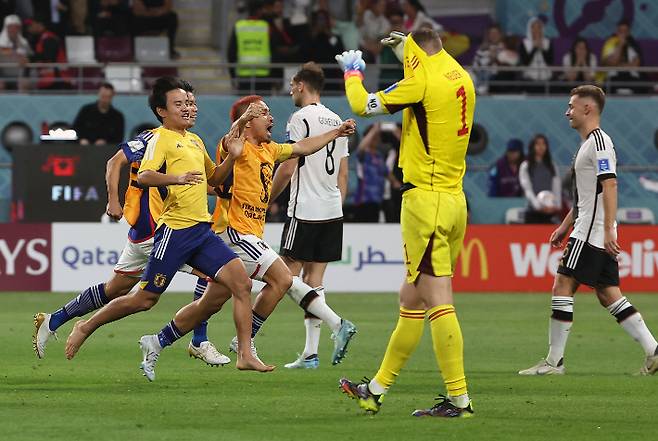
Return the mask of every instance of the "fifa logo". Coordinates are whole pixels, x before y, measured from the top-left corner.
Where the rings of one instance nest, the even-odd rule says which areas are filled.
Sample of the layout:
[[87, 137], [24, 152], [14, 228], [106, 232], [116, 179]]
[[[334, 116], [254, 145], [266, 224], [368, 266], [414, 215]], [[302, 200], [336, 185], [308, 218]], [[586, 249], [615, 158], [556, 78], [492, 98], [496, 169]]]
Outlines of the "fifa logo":
[[470, 275], [471, 256], [474, 249], [477, 249], [479, 258], [480, 274], [480, 280], [489, 280], [489, 275], [488, 262], [486, 250], [480, 239], [474, 238], [464, 245], [460, 255], [461, 271], [462, 277], [468, 278]]

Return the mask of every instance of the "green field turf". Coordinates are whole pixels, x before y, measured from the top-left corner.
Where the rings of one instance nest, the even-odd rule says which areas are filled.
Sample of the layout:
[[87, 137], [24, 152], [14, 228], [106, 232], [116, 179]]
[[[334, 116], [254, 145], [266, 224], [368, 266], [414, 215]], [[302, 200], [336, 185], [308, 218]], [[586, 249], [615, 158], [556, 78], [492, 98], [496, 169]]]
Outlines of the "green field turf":
[[[567, 376], [531, 378], [517, 376], [517, 369], [528, 367], [546, 354], [549, 295], [457, 295], [456, 303], [465, 339], [466, 371], [477, 417], [459, 420], [417, 419], [409, 415], [415, 408], [429, 406], [443, 389], [437, 371], [427, 328], [421, 344], [376, 416], [366, 415], [337, 389], [338, 379], [343, 375], [355, 380], [374, 375], [397, 317], [396, 295], [330, 295], [330, 304], [360, 327], [343, 365], [330, 366], [331, 343], [327, 329], [323, 329], [319, 369], [314, 371], [290, 371], [282, 367], [303, 348], [304, 330], [300, 310], [286, 298], [261, 330], [257, 343], [262, 359], [279, 366], [271, 375], [238, 371], [232, 366], [211, 368], [186, 356], [187, 337], [161, 354], [155, 383], [148, 383], [138, 368], [141, 357], [137, 342], [140, 335], [158, 331], [191, 295], [167, 294], [153, 310], [103, 327], [90, 338], [73, 362], [63, 358], [64, 342], [73, 323], [65, 324], [60, 331], [60, 341], [50, 343], [45, 360], [37, 360], [31, 349], [32, 315], [39, 311], [52, 311], [72, 296], [60, 294], [0, 294], [0, 440], [306, 440], [310, 441], [331, 440], [510, 440], [654, 440], [658, 413], [658, 377], [632, 377], [642, 364], [644, 354], [589, 293], [576, 299], [575, 322], [566, 356]], [[208, 334], [224, 350], [234, 333], [229, 309], [212, 318]], [[635, 295], [630, 297], [653, 330], [658, 332], [658, 295]]]

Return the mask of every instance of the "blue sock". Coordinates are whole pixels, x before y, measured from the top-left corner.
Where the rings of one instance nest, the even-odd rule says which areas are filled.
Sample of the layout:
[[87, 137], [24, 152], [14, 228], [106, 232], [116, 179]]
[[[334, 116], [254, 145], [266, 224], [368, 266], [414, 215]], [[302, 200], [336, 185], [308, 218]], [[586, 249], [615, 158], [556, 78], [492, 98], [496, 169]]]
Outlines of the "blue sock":
[[52, 314], [49, 327], [51, 331], [55, 331], [62, 325], [74, 317], [81, 317], [88, 313], [97, 309], [110, 302], [105, 293], [104, 282], [97, 285], [91, 286], [84, 291], [64, 306]]
[[267, 318], [268, 317], [263, 317], [257, 314], [256, 312], [252, 311], [252, 327], [251, 338], [254, 338]]
[[181, 332], [176, 326], [173, 320], [167, 324], [157, 335], [160, 344], [162, 348], [164, 348], [172, 344], [183, 336]]
[[[195, 347], [199, 347], [201, 343], [208, 340], [207, 333], [207, 321], [202, 321], [198, 326], [194, 328], [193, 333], [192, 343]], [[196, 285], [194, 293], [194, 300], [201, 298], [206, 288], [208, 283], [205, 279], [199, 278]]]

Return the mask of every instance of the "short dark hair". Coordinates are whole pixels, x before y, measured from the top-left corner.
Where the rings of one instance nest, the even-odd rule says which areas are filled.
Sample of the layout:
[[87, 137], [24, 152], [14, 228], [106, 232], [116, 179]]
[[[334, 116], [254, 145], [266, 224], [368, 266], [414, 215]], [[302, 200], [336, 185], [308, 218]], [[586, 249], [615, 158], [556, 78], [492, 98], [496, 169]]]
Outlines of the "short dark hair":
[[294, 82], [302, 82], [316, 92], [321, 92], [324, 86], [325, 78], [322, 68], [314, 62], [309, 62], [302, 65], [302, 67], [292, 78]]
[[153, 86], [148, 100], [150, 108], [158, 120], [162, 123], [163, 121], [157, 111], [157, 108], [166, 108], [166, 94], [170, 91], [177, 89], [183, 89], [183, 85], [179, 79], [174, 77], [167, 76], [165, 77], [161, 77], [156, 80]]
[[594, 85], [582, 85], [574, 88], [570, 91], [570, 96], [576, 96], [586, 98], [592, 98], [596, 103], [600, 113], [602, 113], [604, 108], [605, 102], [605, 94], [603, 90], [599, 87]]
[[110, 89], [113, 93], [115, 90], [115, 89], [113, 85], [111, 83], [107, 82], [102, 82], [99, 87], [99, 89], [101, 88], [105, 88]]
[[180, 81], [183, 87], [181, 88], [184, 90], [189, 93], [195, 93], [195, 89], [193, 85], [188, 81], [184, 79], [180, 79]]

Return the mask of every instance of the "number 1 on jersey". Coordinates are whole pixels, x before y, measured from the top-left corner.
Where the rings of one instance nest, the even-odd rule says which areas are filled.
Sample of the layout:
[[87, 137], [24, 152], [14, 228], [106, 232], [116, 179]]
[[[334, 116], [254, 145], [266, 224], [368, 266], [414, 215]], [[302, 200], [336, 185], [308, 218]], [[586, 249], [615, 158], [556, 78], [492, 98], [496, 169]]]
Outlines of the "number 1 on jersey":
[[469, 129], [466, 123], [466, 113], [467, 99], [465, 90], [463, 86], [461, 86], [456, 93], [456, 97], [461, 99], [461, 120], [462, 126], [457, 132], [457, 136], [463, 136], [469, 134]]

